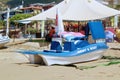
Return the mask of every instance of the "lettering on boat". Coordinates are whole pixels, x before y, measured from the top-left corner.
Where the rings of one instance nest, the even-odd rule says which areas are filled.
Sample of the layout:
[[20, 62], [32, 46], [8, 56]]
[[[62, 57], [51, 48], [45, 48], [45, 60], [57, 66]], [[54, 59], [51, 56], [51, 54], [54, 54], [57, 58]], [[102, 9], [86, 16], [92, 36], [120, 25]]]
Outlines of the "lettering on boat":
[[97, 46], [92, 46], [94, 47], [90, 47], [90, 51], [91, 50], [97, 49]]
[[83, 49], [81, 50], [80, 50], [76, 53], [82, 53], [87, 51], [87, 49]]
[[97, 46], [91, 46], [93, 47], [86, 48], [78, 51], [77, 53], [83, 53], [87, 51], [91, 51], [97, 49]]

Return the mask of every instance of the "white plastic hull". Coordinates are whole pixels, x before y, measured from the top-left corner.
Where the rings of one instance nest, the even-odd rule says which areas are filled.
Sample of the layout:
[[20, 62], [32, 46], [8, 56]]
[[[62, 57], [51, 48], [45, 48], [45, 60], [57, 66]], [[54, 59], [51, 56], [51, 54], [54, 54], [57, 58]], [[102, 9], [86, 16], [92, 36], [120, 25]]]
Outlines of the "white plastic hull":
[[100, 50], [98, 51], [99, 50], [89, 53], [78, 56], [66, 57], [59, 57], [55, 56], [43, 55], [39, 54], [33, 55], [32, 54], [28, 55], [29, 59], [31, 63], [43, 63], [44, 61], [45, 65], [47, 65], [48, 66], [56, 64], [61, 65], [66, 65], [76, 63], [90, 61], [94, 60], [99, 59], [102, 57], [105, 50]]
[[8, 38], [4, 38], [0, 39], [0, 48], [5, 46], [5, 44], [6, 44], [11, 40]]

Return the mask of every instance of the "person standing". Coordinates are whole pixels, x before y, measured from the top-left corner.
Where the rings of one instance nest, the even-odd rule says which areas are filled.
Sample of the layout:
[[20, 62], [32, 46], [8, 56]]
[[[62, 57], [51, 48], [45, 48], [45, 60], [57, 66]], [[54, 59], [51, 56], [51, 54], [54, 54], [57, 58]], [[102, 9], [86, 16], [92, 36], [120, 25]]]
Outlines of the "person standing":
[[52, 38], [55, 33], [55, 27], [53, 26], [51, 26], [49, 32], [46, 36], [46, 41], [51, 42], [52, 40]]

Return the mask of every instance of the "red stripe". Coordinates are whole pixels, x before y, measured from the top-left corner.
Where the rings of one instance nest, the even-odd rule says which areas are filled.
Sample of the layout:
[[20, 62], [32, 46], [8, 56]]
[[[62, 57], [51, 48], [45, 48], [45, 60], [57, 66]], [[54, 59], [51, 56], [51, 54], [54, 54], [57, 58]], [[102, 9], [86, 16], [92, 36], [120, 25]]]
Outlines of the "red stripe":
[[58, 14], [56, 14], [56, 26], [58, 26]]

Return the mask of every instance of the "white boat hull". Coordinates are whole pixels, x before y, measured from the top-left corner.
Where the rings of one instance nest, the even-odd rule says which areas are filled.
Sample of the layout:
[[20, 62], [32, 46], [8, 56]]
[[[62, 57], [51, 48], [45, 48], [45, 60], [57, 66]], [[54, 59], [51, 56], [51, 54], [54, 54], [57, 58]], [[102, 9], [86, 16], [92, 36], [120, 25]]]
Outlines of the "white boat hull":
[[10, 40], [8, 36], [1, 36], [0, 39], [0, 48], [4, 47], [6, 43], [7, 44]]
[[80, 56], [65, 57], [59, 57], [46, 55], [36, 54], [37, 55], [28, 54], [30, 55], [24, 54], [28, 56], [30, 63], [36, 64], [34, 63], [40, 63], [40, 64], [44, 62], [46, 66], [47, 65], [48, 66], [58, 64], [62, 65], [66, 65], [76, 63], [90, 61], [94, 60], [99, 59], [102, 57], [105, 50], [98, 50], [100, 51], [96, 51], [86, 54], [84, 54]]

